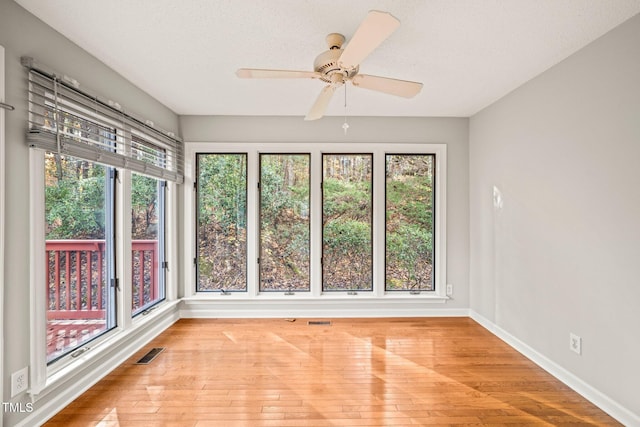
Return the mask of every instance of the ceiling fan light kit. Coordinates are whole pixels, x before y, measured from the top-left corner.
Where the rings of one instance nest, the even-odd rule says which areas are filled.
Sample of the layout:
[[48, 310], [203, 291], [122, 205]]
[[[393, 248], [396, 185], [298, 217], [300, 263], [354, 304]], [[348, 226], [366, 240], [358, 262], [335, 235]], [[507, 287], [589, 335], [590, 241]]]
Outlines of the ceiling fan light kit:
[[318, 79], [328, 84], [321, 91], [315, 102], [304, 120], [315, 120], [323, 117], [327, 107], [336, 89], [349, 81], [355, 86], [401, 97], [410, 98], [418, 94], [422, 88], [422, 83], [377, 76], [359, 74], [359, 67], [361, 62], [399, 27], [400, 21], [389, 13], [374, 10], [369, 12], [356, 31], [347, 46], [343, 49], [345, 38], [341, 33], [330, 33], [326, 38], [329, 49], [317, 56], [314, 62], [314, 71], [275, 70], [242, 68], [237, 70], [236, 75], [241, 78], [303, 78]]

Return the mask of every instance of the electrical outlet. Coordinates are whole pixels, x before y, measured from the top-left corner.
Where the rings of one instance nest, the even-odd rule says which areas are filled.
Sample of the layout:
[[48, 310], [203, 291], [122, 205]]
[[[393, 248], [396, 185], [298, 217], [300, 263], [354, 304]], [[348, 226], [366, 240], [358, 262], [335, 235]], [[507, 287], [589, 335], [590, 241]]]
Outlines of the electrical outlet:
[[453, 293], [453, 285], [451, 284], [447, 284], [446, 287], [446, 294], [447, 296], [451, 296]]
[[11, 376], [11, 396], [12, 398], [23, 392], [27, 390], [29, 381], [28, 374], [28, 369], [29, 368], [25, 367], [15, 372]]
[[572, 333], [570, 333], [570, 349], [574, 352], [580, 355], [581, 353], [581, 337]]

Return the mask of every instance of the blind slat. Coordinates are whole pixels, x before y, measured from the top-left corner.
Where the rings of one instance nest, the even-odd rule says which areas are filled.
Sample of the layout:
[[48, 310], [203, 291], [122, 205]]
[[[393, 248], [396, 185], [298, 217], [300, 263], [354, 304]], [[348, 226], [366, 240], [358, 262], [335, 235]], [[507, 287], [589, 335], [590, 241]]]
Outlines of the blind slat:
[[60, 81], [54, 76], [33, 68], [29, 68], [29, 131], [27, 139], [30, 146], [111, 166], [123, 168], [165, 180], [183, 183], [183, 147], [181, 141], [118, 109], [110, 106], [94, 97]]

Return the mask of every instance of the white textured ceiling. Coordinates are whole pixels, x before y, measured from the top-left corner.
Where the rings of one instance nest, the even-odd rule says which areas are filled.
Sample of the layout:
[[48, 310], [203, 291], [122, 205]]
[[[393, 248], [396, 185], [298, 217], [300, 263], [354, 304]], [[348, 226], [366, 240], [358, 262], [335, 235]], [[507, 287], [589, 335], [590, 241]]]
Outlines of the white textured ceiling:
[[[360, 65], [363, 73], [424, 82], [422, 92], [411, 100], [347, 86], [348, 115], [356, 116], [470, 116], [555, 64], [640, 11], [640, 0], [398, 0], [394, 1], [332, 0], [15, 0], [19, 4], [177, 113], [183, 115], [305, 115], [323, 86], [322, 82], [315, 80], [246, 80], [235, 77], [235, 70], [240, 67], [312, 70], [314, 58], [327, 48], [324, 39], [329, 32], [340, 32], [349, 39], [369, 10], [389, 11], [401, 21], [401, 27]], [[326, 115], [344, 115], [344, 93], [340, 89], [330, 104]]]

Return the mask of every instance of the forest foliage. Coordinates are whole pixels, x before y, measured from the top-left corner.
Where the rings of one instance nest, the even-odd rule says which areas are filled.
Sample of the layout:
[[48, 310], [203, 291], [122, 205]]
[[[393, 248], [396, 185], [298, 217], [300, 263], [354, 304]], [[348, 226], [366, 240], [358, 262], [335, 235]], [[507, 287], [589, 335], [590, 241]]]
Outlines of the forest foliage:
[[[310, 156], [306, 154], [263, 154], [260, 158], [259, 235], [260, 291], [309, 291], [310, 284]], [[324, 154], [323, 159], [322, 217], [322, 269], [323, 291], [343, 290], [355, 291], [372, 289], [372, 155]], [[198, 290], [245, 290], [247, 266], [247, 159], [245, 154], [199, 155], [198, 162]], [[387, 155], [385, 179], [386, 202], [385, 257], [387, 290], [433, 290], [433, 155]], [[47, 154], [45, 164], [46, 188], [46, 239], [104, 239], [108, 168], [82, 160]], [[157, 238], [158, 180], [132, 173], [132, 238], [137, 239]]]
[[247, 154], [199, 154], [197, 162], [198, 175], [197, 182], [198, 195], [197, 218], [197, 262], [198, 274], [197, 291], [223, 290], [228, 291], [246, 290], [247, 256], [247, 180], [246, 176], [247, 162]]
[[[45, 200], [46, 240], [63, 239], [104, 239], [107, 209], [111, 208], [107, 202], [109, 168], [85, 160], [49, 153], [45, 154]], [[132, 173], [131, 202], [132, 239], [157, 239], [158, 203], [158, 179]]]
[[372, 169], [373, 156], [369, 154], [360, 155], [336, 154], [324, 154], [323, 159], [323, 251], [322, 259], [323, 291], [364, 291], [372, 289]]
[[[259, 179], [259, 286], [261, 291], [308, 291], [310, 287], [310, 156], [306, 154], [260, 154]], [[322, 278], [324, 291], [364, 291], [372, 289], [373, 262], [372, 257], [372, 154], [324, 154], [323, 159], [322, 213]], [[199, 291], [246, 291], [247, 271], [247, 154], [199, 154], [198, 159], [197, 257]], [[386, 290], [433, 290], [433, 155], [386, 155]]]
[[433, 192], [434, 160], [433, 155], [411, 154], [400, 154], [398, 155], [387, 155], [386, 184], [386, 289], [390, 291], [397, 290], [433, 290], [433, 246], [434, 196]]
[[260, 291], [310, 291], [310, 223], [309, 219], [310, 205], [310, 156], [306, 154], [261, 154], [260, 163]]
[[[84, 160], [46, 152], [45, 157], [45, 240], [106, 240], [108, 229], [108, 210], [113, 211], [113, 179], [109, 178], [110, 168]], [[68, 291], [71, 295], [70, 300], [75, 306], [67, 306], [68, 302], [64, 304], [64, 309], [87, 310], [88, 304], [102, 301], [103, 306], [93, 309], [104, 309], [108, 289], [104, 284], [107, 279], [107, 258], [104, 245], [95, 245], [102, 250], [78, 250], [73, 244], [66, 250], [47, 251], [48, 270], [49, 308], [53, 310], [56, 305], [56, 294], [60, 291], [63, 302]], [[160, 182], [154, 178], [132, 173], [131, 178], [131, 235], [134, 242], [138, 240], [159, 240], [159, 198]], [[152, 293], [152, 287], [158, 286], [158, 282], [151, 277], [158, 277], [157, 265], [160, 253], [133, 249], [132, 254], [132, 302], [134, 310], [150, 303], [152, 295], [159, 295], [158, 291]], [[102, 296], [98, 299], [98, 284], [102, 284]], [[64, 285], [57, 289], [57, 281]], [[142, 286], [144, 292], [139, 292]], [[97, 264], [102, 260], [102, 265]]]

